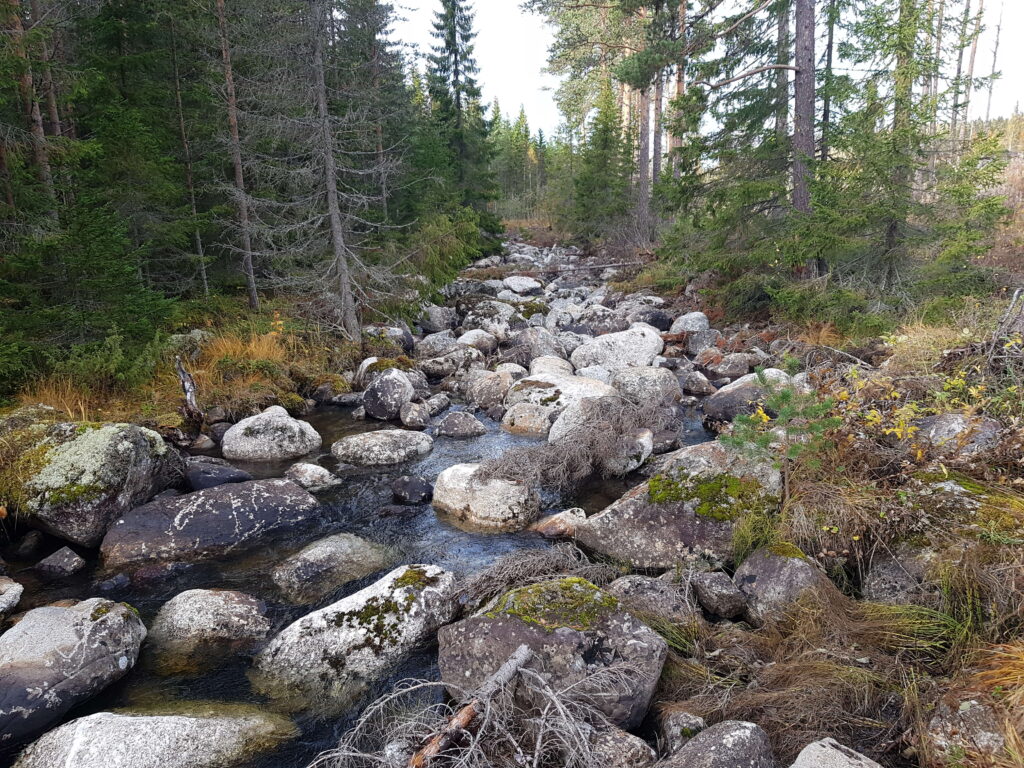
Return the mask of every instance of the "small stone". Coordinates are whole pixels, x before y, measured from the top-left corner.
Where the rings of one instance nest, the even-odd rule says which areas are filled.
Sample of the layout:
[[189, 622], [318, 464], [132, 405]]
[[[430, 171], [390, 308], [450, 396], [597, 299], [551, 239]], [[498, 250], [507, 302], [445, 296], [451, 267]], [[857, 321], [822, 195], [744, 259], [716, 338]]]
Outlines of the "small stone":
[[691, 582], [696, 596], [702, 607], [711, 614], [726, 619], [735, 619], [743, 615], [747, 607], [747, 602], [743, 593], [724, 572], [699, 573], [694, 575]]
[[351, 534], [338, 534], [310, 544], [274, 568], [271, 574], [273, 582], [289, 600], [295, 603], [308, 604], [323, 599], [345, 584], [369, 575], [390, 565], [393, 561], [393, 556], [386, 548]]
[[430, 501], [433, 494], [433, 487], [425, 478], [416, 476], [402, 476], [393, 481], [391, 486], [394, 498], [402, 504], [413, 505], [421, 504]]
[[672, 755], [684, 746], [695, 736], [707, 727], [704, 719], [690, 712], [683, 710], [670, 709], [659, 713], [658, 718], [658, 726], [659, 740], [665, 755]]
[[204, 434], [200, 434], [193, 441], [190, 447], [191, 450], [198, 452], [213, 451], [216, 447], [216, 442], [210, 437]]
[[547, 437], [551, 427], [550, 417], [554, 411], [550, 408], [526, 402], [520, 402], [510, 407], [505, 413], [501, 421], [502, 429], [512, 434], [530, 437], [541, 438]]
[[450, 407], [450, 398], [442, 392], [429, 398], [425, 403], [428, 408], [431, 417], [435, 417], [446, 410]]
[[465, 439], [482, 436], [487, 433], [486, 427], [471, 414], [461, 411], [456, 411], [445, 416], [437, 426], [435, 432], [436, 436], [460, 439]]
[[431, 415], [430, 408], [424, 403], [407, 402], [401, 407], [400, 414], [400, 419], [403, 425], [411, 429], [421, 430], [426, 429], [430, 422]]
[[68, 547], [64, 547], [38, 563], [34, 569], [49, 579], [61, 579], [69, 577], [83, 570], [87, 565], [85, 560]]
[[530, 526], [528, 530], [538, 533], [546, 538], [555, 539], [574, 538], [577, 524], [587, 518], [584, 510], [580, 508], [572, 508], [542, 519]]
[[284, 476], [303, 488], [312, 492], [322, 491], [340, 485], [343, 481], [327, 469], [317, 464], [305, 463], [294, 464], [287, 471]]

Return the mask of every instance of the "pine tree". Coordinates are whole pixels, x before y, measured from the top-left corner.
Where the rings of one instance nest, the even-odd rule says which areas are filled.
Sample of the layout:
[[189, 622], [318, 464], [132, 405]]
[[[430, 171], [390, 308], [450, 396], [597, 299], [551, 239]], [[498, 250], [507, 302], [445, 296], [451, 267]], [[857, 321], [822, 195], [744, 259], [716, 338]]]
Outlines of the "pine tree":
[[606, 81], [598, 100], [586, 143], [581, 151], [579, 171], [574, 180], [574, 220], [576, 233], [591, 240], [611, 235], [630, 210], [629, 187], [630, 165], [627, 147], [624, 141], [619, 110], [610, 81]]

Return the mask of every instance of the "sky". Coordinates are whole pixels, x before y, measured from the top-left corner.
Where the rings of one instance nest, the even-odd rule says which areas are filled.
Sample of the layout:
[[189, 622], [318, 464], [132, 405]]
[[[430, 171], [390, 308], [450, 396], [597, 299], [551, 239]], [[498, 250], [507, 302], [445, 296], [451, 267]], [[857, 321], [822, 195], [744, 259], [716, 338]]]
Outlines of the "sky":
[[[547, 135], [553, 135], [561, 120], [552, 94], [558, 83], [558, 79], [543, 72], [553, 33], [540, 17], [519, 9], [520, 0], [476, 0], [476, 56], [480, 70], [479, 79], [486, 102], [499, 99], [503, 113], [518, 113], [520, 105], [525, 106], [532, 130], [543, 129]], [[1003, 20], [998, 69], [1003, 73], [993, 90], [992, 117], [1009, 116], [1019, 102], [1024, 109], [1024, 48], [1020, 37], [1024, 32], [1024, 0], [985, 0], [985, 29], [979, 40], [975, 76], [987, 76], [991, 69], [996, 26], [1002, 10]], [[422, 52], [430, 51], [433, 11], [440, 6], [439, 0], [396, 0], [404, 19], [395, 28], [396, 38], [419, 47]], [[987, 90], [973, 95], [971, 117], [984, 117], [987, 99]]]

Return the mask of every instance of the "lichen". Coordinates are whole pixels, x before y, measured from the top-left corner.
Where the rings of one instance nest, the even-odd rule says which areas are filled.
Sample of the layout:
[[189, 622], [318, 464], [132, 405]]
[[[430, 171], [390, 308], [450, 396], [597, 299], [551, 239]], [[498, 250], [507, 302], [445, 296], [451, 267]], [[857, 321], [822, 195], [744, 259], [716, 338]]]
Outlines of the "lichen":
[[670, 474], [660, 474], [651, 478], [648, 485], [648, 495], [651, 501], [657, 504], [667, 503], [692, 502], [697, 515], [719, 521], [731, 521], [752, 510], [763, 508], [771, 503], [772, 497], [766, 496], [760, 483], [756, 480], [741, 478], [726, 474], [693, 477], [683, 471]]
[[572, 577], [525, 586], [507, 593], [500, 599], [493, 610], [485, 614], [488, 618], [499, 618], [504, 615], [513, 616], [525, 622], [550, 631], [560, 628], [569, 628], [581, 631], [592, 629], [619, 606], [618, 600], [582, 578]]
[[52, 505], [62, 505], [76, 503], [87, 503], [95, 500], [104, 495], [104, 488], [100, 485], [91, 482], [90, 484], [71, 484], [48, 491], [45, 495], [45, 502]]

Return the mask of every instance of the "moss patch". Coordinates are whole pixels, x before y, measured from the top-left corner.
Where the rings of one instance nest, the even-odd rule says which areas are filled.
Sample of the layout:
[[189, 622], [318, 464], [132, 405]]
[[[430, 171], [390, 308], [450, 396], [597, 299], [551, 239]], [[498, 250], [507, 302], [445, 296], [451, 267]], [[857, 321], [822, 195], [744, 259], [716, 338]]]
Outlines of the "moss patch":
[[87, 503], [103, 496], [104, 490], [101, 486], [94, 484], [72, 484], [48, 491], [45, 497], [46, 504], [61, 505], [75, 503]]
[[806, 556], [802, 550], [794, 544], [787, 542], [778, 542], [768, 546], [767, 551], [776, 556], [796, 559], [807, 560]]
[[677, 472], [673, 474], [660, 474], [650, 479], [648, 486], [648, 496], [655, 504], [687, 502], [693, 502], [695, 514], [719, 521], [731, 521], [753, 510], [763, 509], [772, 503], [773, 497], [766, 496], [760, 483], [755, 480], [739, 478], [726, 474], [695, 478], [684, 472]]
[[365, 373], [367, 377], [377, 373], [381, 373], [390, 369], [396, 369], [404, 371], [408, 371], [415, 368], [415, 362], [403, 354], [396, 357], [384, 358], [380, 359], [367, 367]]
[[499, 618], [504, 615], [513, 616], [527, 623], [538, 626], [548, 631], [563, 627], [583, 631], [591, 629], [619, 607], [619, 601], [582, 578], [571, 577], [522, 587], [504, 595], [493, 610], [484, 615], [490, 618]]

